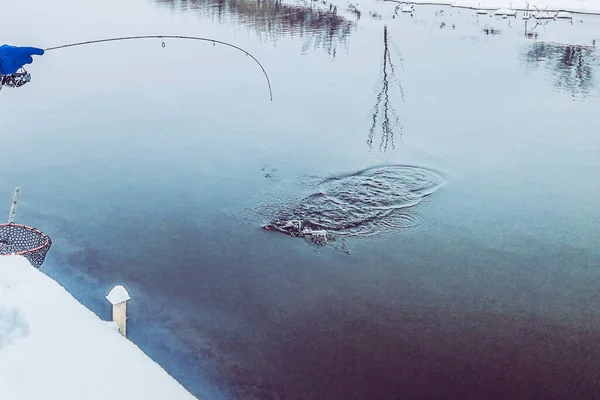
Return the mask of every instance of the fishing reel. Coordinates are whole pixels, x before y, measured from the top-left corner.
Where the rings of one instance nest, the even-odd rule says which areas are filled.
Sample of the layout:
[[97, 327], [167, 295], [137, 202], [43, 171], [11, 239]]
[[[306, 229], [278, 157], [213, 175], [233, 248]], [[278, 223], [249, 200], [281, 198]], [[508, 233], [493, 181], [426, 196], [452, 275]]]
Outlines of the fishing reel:
[[6, 75], [1, 75], [1, 82], [0, 87], [5, 86], [13, 88], [20, 87], [31, 81], [31, 74], [22, 68], [17, 72], [12, 74]]

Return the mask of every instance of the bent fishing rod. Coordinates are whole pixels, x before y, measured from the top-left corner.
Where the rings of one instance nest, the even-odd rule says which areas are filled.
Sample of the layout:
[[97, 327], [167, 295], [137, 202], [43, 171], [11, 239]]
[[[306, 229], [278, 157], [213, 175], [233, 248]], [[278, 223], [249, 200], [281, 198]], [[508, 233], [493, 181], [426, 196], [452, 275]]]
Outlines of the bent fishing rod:
[[[240, 47], [224, 41], [203, 37], [176, 35], [139, 35], [137, 36], [127, 36], [101, 39], [70, 43], [46, 48], [44, 52], [79, 46], [89, 45], [110, 42], [130, 40], [151, 39], [176, 39], [193, 40], [209, 42], [226, 46], [242, 52], [247, 56], [251, 57], [261, 69], [266, 79], [268, 85], [270, 100], [273, 100], [272, 90], [269, 77], [263, 65], [252, 54]], [[20, 71], [10, 75], [3, 76], [0, 85], [0, 89], [2, 85], [12, 87], [20, 87], [31, 80], [31, 75], [22, 67]], [[164, 40], [161, 47], [166, 47]]]

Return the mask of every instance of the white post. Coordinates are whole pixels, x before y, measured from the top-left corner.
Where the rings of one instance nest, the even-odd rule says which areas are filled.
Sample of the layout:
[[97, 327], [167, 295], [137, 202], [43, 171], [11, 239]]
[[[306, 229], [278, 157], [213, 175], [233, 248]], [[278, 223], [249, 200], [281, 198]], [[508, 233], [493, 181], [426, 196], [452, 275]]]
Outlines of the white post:
[[126, 322], [127, 318], [126, 313], [126, 302], [131, 299], [126, 289], [123, 286], [119, 285], [114, 287], [106, 297], [108, 301], [113, 305], [112, 312], [113, 321], [116, 322], [120, 333], [126, 338]]
[[13, 199], [12, 201], [8, 219], [8, 223], [10, 223], [14, 222], [15, 215], [18, 202], [20, 195], [20, 189], [21, 188], [17, 187], [14, 192]]

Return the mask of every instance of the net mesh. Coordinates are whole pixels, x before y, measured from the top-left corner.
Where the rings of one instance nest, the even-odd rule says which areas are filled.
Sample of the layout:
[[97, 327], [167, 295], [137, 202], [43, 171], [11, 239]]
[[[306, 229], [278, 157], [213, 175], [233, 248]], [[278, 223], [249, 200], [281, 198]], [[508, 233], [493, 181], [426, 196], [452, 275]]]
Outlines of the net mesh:
[[11, 223], [7, 224], [0, 224], [0, 255], [9, 255], [14, 253], [25, 257], [29, 260], [31, 264], [37, 268], [41, 267], [50, 248], [52, 243], [50, 237], [38, 230], [34, 228], [19, 224]]

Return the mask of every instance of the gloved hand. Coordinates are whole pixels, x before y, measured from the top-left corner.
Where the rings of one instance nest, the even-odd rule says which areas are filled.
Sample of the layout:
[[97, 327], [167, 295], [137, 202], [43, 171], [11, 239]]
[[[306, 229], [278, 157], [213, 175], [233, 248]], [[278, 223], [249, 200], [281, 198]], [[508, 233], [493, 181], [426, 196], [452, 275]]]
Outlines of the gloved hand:
[[5, 75], [13, 74], [26, 64], [31, 64], [33, 61], [32, 55], [44, 55], [44, 50], [40, 48], [30, 47], [20, 47], [8, 45], [2, 45], [0, 48], [0, 74]]

